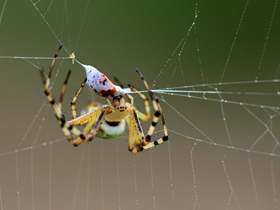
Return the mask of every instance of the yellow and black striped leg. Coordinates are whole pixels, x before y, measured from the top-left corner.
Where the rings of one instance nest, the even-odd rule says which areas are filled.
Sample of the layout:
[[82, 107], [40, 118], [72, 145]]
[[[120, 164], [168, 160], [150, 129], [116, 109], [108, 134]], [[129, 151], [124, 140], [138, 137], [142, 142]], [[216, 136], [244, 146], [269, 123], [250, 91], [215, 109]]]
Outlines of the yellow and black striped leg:
[[[58, 54], [60, 50], [62, 47], [62, 45], [60, 45], [54, 56], [52, 63], [50, 67], [48, 76], [46, 80], [44, 79], [43, 78], [45, 76], [41, 75], [42, 79], [44, 83], [44, 91], [47, 98], [51, 104], [54, 110], [56, 116], [58, 120], [63, 119], [65, 119], [61, 112], [61, 111], [56, 104], [52, 96], [50, 89], [50, 80], [52, 73], [53, 68]], [[43, 70], [41, 70], [41, 74], [43, 74]]]
[[142, 146], [147, 144], [145, 140], [144, 132], [143, 132], [141, 124], [136, 112], [136, 110], [132, 109], [130, 109], [128, 110], [130, 114], [128, 119], [126, 119], [128, 125], [129, 131], [128, 146], [128, 150], [133, 153], [137, 153], [143, 150]]
[[76, 107], [76, 101], [78, 97], [83, 89], [86, 83], [87, 79], [88, 78], [85, 78], [77, 92], [71, 102], [71, 106], [72, 114], [73, 119], [77, 118]]
[[[147, 145], [143, 145], [143, 149], [148, 149], [153, 147], [159, 144], [161, 144], [168, 140], [168, 133], [165, 121], [164, 115], [162, 111], [161, 107], [157, 98], [150, 89], [150, 88], [147, 83], [140, 71], [137, 68], [136, 71], [138, 73], [142, 80], [149, 94], [152, 101], [153, 106], [155, 111], [152, 123], [150, 127], [146, 136], [146, 142], [149, 142]], [[159, 120], [160, 114], [161, 116], [161, 118], [164, 132], [164, 136], [161, 138], [153, 142], [150, 142], [151, 139], [151, 136], [154, 134], [155, 128]]]
[[137, 110], [137, 114], [140, 119], [147, 122], [148, 121], [150, 120], [151, 115], [149, 103], [148, 99], [145, 95], [141, 93], [133, 86], [129, 84], [128, 85], [131, 90], [135, 92], [143, 99], [145, 107], [146, 114], [144, 114], [141, 112]]
[[61, 90], [60, 95], [59, 101], [58, 103], [58, 107], [61, 111], [62, 109], [62, 104], [64, 96], [64, 94], [66, 90], [67, 84], [69, 80], [69, 78], [71, 74], [71, 70], [69, 70], [64, 81], [64, 83]]
[[[98, 131], [99, 130], [102, 123], [103, 122], [106, 115], [106, 109], [103, 108], [102, 112], [100, 114], [96, 120], [89, 122], [84, 130], [83, 134], [87, 134], [86, 137], [86, 141], [91, 141], [96, 135]], [[88, 131], [88, 130], [90, 130], [89, 134]]]

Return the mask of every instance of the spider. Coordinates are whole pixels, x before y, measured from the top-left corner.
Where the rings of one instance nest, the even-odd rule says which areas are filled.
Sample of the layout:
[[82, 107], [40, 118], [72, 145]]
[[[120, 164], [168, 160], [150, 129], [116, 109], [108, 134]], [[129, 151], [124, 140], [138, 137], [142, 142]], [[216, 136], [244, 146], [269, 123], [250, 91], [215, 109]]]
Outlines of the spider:
[[[44, 91], [47, 98], [54, 110], [55, 115], [64, 134], [73, 146], [77, 146], [84, 141], [90, 141], [96, 136], [109, 139], [111, 138], [115, 138], [123, 134], [125, 130], [125, 121], [129, 127], [128, 150], [133, 153], [137, 153], [144, 150], [149, 149], [163, 143], [168, 140], [168, 133], [163, 113], [161, 107], [157, 98], [150, 89], [146, 81], [140, 71], [137, 68], [136, 70], [143, 82], [149, 94], [155, 111], [153, 119], [146, 135], [144, 134], [140, 120], [147, 121], [150, 119], [150, 109], [149, 102], [146, 96], [138, 91], [134, 86], [128, 84], [129, 88], [122, 89], [122, 87], [115, 85], [103, 74], [94, 67], [77, 62], [84, 67], [87, 75], [71, 102], [72, 120], [67, 121], [61, 110], [64, 93], [72, 70], [69, 70], [62, 87], [58, 104], [55, 102], [50, 89], [50, 81], [55, 62], [59, 52], [63, 46], [61, 45], [56, 52], [52, 61], [47, 78], [46, 79], [43, 70], [41, 70], [41, 74], [44, 86]], [[107, 104], [101, 106], [93, 103], [89, 104], [88, 111], [78, 117], [76, 111], [76, 101], [78, 98], [86, 83], [87, 83], [92, 90], [106, 99]], [[128, 94], [132, 91], [136, 92], [143, 100], [145, 106], [146, 114], [143, 114], [134, 107], [134, 98]], [[154, 133], [155, 129], [160, 117], [162, 122], [164, 136], [155, 141], [151, 141], [151, 138]], [[86, 125], [81, 132], [76, 126], [79, 125]], [[72, 135], [76, 137], [73, 140]]]

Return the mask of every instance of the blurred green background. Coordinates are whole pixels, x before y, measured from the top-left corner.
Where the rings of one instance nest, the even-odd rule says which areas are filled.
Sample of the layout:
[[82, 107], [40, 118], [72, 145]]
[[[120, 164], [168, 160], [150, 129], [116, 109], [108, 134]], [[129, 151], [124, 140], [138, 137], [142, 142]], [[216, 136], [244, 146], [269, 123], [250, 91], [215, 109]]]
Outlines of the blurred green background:
[[[0, 176], [0, 205], [2, 209], [138, 209], [278, 209], [280, 183], [276, 179], [280, 176], [279, 159], [279, 99], [276, 93], [279, 89], [279, 81], [253, 85], [237, 85], [243, 81], [279, 79], [280, 39], [280, 13], [277, 1], [139, 1], [36, 1], [0, 1], [1, 20], [0, 27], [0, 86], [1, 102], [0, 117], [1, 121]], [[144, 87], [134, 68], [139, 68], [153, 89], [188, 86], [187, 90], [212, 90], [216, 87], [220, 90], [229, 91], [273, 93], [273, 95], [222, 95], [223, 99], [252, 103], [254, 107], [222, 103], [211, 100], [199, 100], [194, 97], [203, 98], [202, 93], [184, 97], [158, 94], [165, 114], [170, 136], [169, 142], [150, 151], [134, 156], [127, 151], [127, 136], [108, 142], [98, 138], [77, 148], [71, 147], [63, 135], [45, 98], [38, 68], [43, 67], [47, 73], [52, 60], [26, 59], [15, 59], [14, 56], [51, 57], [61, 43], [66, 47], [58, 55], [65, 58], [73, 51], [80, 62], [95, 66], [110, 78], [117, 77], [125, 84], [130, 83], [142, 91]], [[57, 60], [52, 80], [54, 97], [58, 98], [60, 89], [69, 68], [73, 70], [66, 93], [63, 110], [67, 119], [71, 119], [70, 101], [86, 75], [76, 62], [73, 66], [70, 60]], [[85, 89], [76, 104], [80, 112], [90, 100], [104, 101]], [[135, 96], [137, 108], [144, 109], [141, 99]], [[154, 139], [161, 137], [161, 125], [159, 124]], [[220, 83], [221, 85], [210, 85], [205, 88], [194, 85]], [[273, 109], [261, 108], [261, 104], [277, 107]], [[206, 95], [213, 99], [220, 99], [218, 95]], [[143, 123], [144, 131], [148, 129], [150, 123]], [[223, 85], [231, 81], [234, 85]], [[228, 145], [236, 148], [227, 149]], [[277, 156], [271, 158], [270, 153]]]

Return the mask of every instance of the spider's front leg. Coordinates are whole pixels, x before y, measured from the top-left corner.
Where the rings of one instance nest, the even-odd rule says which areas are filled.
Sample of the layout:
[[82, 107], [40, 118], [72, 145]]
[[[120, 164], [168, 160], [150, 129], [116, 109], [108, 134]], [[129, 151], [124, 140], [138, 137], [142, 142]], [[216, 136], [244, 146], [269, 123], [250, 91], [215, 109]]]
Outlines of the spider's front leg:
[[[65, 135], [69, 141], [73, 146], [77, 146], [83, 142], [81, 141], [91, 141], [95, 136], [105, 118], [107, 114], [111, 113], [111, 108], [108, 106], [104, 106], [100, 108], [84, 115], [70, 121], [66, 121], [61, 119], [59, 119], [60, 124]], [[83, 131], [82, 132], [74, 126], [79, 125], [81, 125], [86, 124], [87, 122], [87, 124]], [[75, 135], [78, 138], [74, 139], [73, 140], [71, 133]]]
[[[106, 105], [99, 108], [85, 114], [81, 116], [70, 121], [69, 120], [69, 124], [72, 126], [81, 125], [87, 124], [86, 125], [82, 132], [86, 137], [85, 141], [91, 141], [96, 135], [102, 123], [105, 119], [106, 116], [112, 112], [112, 110], [110, 106]], [[75, 144], [79, 144], [82, 142], [80, 141], [76, 142], [75, 142], [74, 146], [78, 146]]]

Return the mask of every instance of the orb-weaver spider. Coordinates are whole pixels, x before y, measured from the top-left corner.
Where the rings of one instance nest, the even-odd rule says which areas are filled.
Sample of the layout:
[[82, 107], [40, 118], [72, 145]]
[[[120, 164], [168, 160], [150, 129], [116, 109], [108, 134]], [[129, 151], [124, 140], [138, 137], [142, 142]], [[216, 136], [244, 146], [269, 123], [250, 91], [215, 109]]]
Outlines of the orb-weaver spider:
[[[55, 101], [50, 90], [50, 80], [54, 65], [59, 52], [62, 47], [62, 44], [56, 52], [49, 70], [48, 78], [45, 78], [43, 71], [41, 71], [45, 94], [54, 109], [55, 115], [61, 127], [64, 134], [72, 145], [77, 146], [83, 141], [90, 141], [97, 135], [103, 138], [114, 138], [122, 134], [125, 128], [124, 121], [128, 124], [129, 131], [128, 144], [129, 151], [135, 153], [148, 149], [163, 143], [168, 140], [168, 133], [163, 113], [157, 97], [153, 94], [144, 78], [138, 69], [135, 70], [141, 78], [149, 94], [155, 111], [152, 123], [151, 123], [146, 136], [144, 133], [139, 119], [147, 122], [150, 118], [150, 109], [148, 100], [145, 95], [139, 92], [136, 88], [129, 84], [129, 88], [125, 89], [113, 84], [106, 76], [90, 65], [85, 65], [80, 63], [85, 69], [87, 76], [72, 100], [71, 105], [73, 120], [67, 121], [61, 110], [63, 97], [71, 71], [68, 72], [61, 91], [58, 105]], [[106, 105], [100, 106], [92, 105], [87, 113], [77, 117], [75, 104], [77, 99], [84, 87], [86, 82], [92, 90], [106, 99], [107, 103]], [[146, 115], [140, 112], [133, 105], [134, 100], [132, 96], [128, 94], [131, 90], [136, 92], [144, 101], [146, 111]], [[151, 138], [155, 130], [155, 127], [161, 115], [164, 136], [162, 138], [151, 142]], [[78, 125], [85, 125], [83, 132], [74, 126]], [[74, 139], [72, 138], [72, 134], [77, 137]]]

